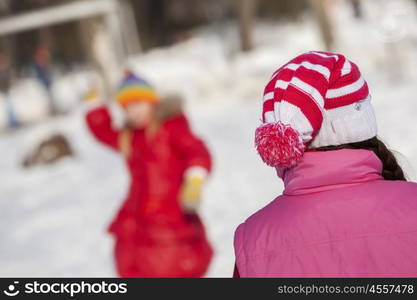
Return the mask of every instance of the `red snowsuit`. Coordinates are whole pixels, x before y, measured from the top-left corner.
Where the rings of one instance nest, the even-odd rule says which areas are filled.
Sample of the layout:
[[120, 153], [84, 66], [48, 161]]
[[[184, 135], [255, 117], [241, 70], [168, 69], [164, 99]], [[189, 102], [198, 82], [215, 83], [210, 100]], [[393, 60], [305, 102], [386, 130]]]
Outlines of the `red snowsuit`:
[[[147, 140], [144, 130], [133, 130], [131, 140], [131, 154], [126, 159], [131, 178], [130, 188], [126, 199], [108, 230], [116, 237], [115, 252], [115, 258], [118, 272], [121, 277], [201, 277], [206, 271], [212, 256], [212, 250], [204, 232], [204, 228], [197, 214], [187, 215], [182, 211], [179, 196], [180, 189], [183, 182], [184, 171], [191, 166], [200, 166], [210, 171], [211, 165], [210, 155], [203, 142], [194, 136], [184, 115], [180, 114], [161, 122], [160, 127], [153, 137]], [[110, 115], [106, 107], [100, 107], [89, 112], [86, 117], [87, 123], [91, 131], [98, 140], [115, 150], [119, 150], [119, 131], [112, 128]]]

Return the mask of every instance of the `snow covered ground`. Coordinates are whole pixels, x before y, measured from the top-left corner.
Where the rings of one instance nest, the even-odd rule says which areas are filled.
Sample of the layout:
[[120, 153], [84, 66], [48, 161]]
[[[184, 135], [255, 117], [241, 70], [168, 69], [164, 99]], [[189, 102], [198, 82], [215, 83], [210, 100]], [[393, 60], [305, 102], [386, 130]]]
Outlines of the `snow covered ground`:
[[[247, 54], [236, 53], [235, 30], [230, 25], [220, 32], [217, 27], [205, 27], [191, 40], [169, 48], [155, 50], [129, 61], [128, 66], [149, 78], [161, 91], [176, 90], [183, 92], [187, 98], [186, 108], [195, 131], [206, 140], [214, 157], [214, 171], [205, 188], [202, 214], [216, 254], [207, 276], [231, 276], [234, 260], [232, 243], [234, 228], [251, 214], [269, 202], [282, 191], [283, 186], [273, 169], [266, 167], [257, 156], [253, 146], [253, 134], [260, 117], [260, 100], [264, 84], [276, 67], [303, 51], [323, 48], [311, 19], [307, 18], [300, 23], [261, 24], [256, 27], [257, 49]], [[83, 120], [83, 109], [79, 108], [70, 114], [0, 135], [0, 192], [0, 276], [115, 276], [112, 259], [112, 239], [105, 233], [105, 228], [124, 198], [128, 181], [121, 157], [97, 144], [86, 130]], [[345, 53], [360, 66], [370, 86], [379, 124], [380, 135], [389, 145], [403, 154], [402, 160], [409, 176], [414, 179], [417, 166], [417, 137], [415, 133], [417, 62], [417, 18], [411, 8], [397, 12], [408, 26], [406, 32], [397, 32], [401, 39], [390, 44], [382, 43], [395, 35], [396, 24], [381, 32], [382, 25], [373, 21], [375, 16], [355, 24], [350, 12], [343, 2], [335, 1], [339, 51]], [[24, 155], [39, 138], [56, 132], [64, 133], [69, 139], [76, 153], [75, 157], [62, 160], [52, 166], [42, 166], [27, 170], [19, 167]], [[381, 1], [367, 0], [367, 9], [376, 7]], [[68, 89], [69, 82], [61, 81], [62, 90]], [[399, 53], [399, 59], [392, 56], [393, 52]], [[412, 2], [404, 0], [404, 6]], [[390, 5], [394, 1], [384, 1]]]

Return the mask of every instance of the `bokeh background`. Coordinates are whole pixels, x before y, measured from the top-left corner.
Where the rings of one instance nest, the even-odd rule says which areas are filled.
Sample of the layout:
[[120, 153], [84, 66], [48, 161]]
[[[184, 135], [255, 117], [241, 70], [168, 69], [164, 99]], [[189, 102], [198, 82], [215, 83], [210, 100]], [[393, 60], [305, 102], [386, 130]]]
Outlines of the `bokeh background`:
[[416, 114], [417, 107], [417, 1], [408, 0], [65, 0], [0, 0], [0, 277], [29, 276], [66, 277], [115, 276], [112, 258], [113, 241], [104, 230], [127, 192], [128, 179], [121, 156], [97, 144], [87, 130], [83, 119], [89, 100], [99, 97], [109, 102], [117, 123], [122, 121], [120, 110], [113, 103], [115, 85], [126, 68], [147, 78], [161, 93], [174, 91], [183, 94], [186, 100], [185, 108], [195, 132], [205, 140], [214, 157], [214, 171], [205, 188], [201, 212], [216, 253], [207, 277], [231, 277], [234, 262], [233, 243], [234, 229], [250, 215], [280, 194], [284, 187], [273, 170], [260, 162], [253, 145], [254, 130], [259, 124], [263, 87], [274, 70], [293, 57], [307, 50], [329, 50], [342, 53], [358, 64], [370, 87], [378, 121], [380, 137], [395, 150], [410, 179], [414, 181], [417, 162]]

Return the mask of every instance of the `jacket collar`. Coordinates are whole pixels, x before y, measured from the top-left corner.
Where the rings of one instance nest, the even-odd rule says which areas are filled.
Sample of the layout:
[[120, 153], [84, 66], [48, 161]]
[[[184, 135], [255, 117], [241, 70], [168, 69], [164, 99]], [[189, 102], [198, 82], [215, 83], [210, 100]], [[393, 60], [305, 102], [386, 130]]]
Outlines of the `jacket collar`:
[[383, 180], [382, 174], [382, 163], [378, 157], [372, 151], [357, 149], [342, 149], [331, 151], [307, 151], [303, 156], [302, 160], [294, 167], [287, 169], [277, 169], [277, 173], [284, 181], [285, 188], [283, 193], [286, 195], [296, 195], [324, 191], [375, 180]]

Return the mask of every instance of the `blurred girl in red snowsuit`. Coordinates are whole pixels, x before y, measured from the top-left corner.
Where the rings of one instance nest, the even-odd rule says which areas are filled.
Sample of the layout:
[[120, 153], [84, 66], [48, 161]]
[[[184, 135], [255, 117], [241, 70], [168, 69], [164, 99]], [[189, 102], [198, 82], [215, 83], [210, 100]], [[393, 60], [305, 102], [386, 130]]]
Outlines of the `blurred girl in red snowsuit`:
[[109, 228], [110, 233], [115, 236], [115, 258], [118, 274], [122, 277], [199, 277], [204, 276], [212, 256], [212, 250], [205, 234], [204, 228], [196, 212], [199, 202], [203, 183], [211, 167], [210, 155], [204, 143], [193, 134], [175, 96], [169, 101], [160, 102], [155, 92], [148, 83], [129, 72], [121, 83], [117, 97], [118, 102], [124, 109], [128, 125], [121, 129], [114, 129], [109, 112], [104, 106], [91, 110], [86, 117], [88, 126], [93, 134], [99, 141], [124, 155], [131, 178], [130, 188], [126, 199]]

